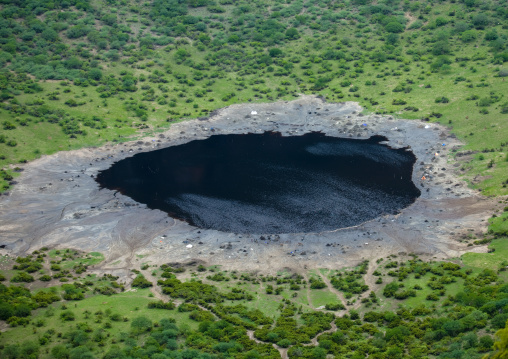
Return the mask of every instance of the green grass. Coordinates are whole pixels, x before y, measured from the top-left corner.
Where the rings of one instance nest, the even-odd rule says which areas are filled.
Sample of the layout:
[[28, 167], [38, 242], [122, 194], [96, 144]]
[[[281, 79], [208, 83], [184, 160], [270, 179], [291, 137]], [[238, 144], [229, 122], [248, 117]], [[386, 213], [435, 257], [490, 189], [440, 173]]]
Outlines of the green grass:
[[320, 269], [310, 269], [307, 274], [308, 274], [309, 279], [321, 280], [321, 276], [319, 275]]
[[329, 278], [338, 271], [326, 268], [320, 268], [319, 271], [323, 277]]
[[[51, 249], [47, 254], [51, 261], [61, 261], [60, 266], [64, 269], [71, 269], [78, 264], [82, 264], [87, 266], [91, 266], [99, 263], [103, 261], [105, 257], [102, 253], [98, 252], [92, 252], [85, 254], [71, 250], [63, 250]], [[67, 255], [71, 255], [73, 257], [64, 257]]]
[[[271, 317], [275, 317], [278, 313], [278, 309], [280, 301], [280, 296], [270, 295], [265, 294], [261, 294], [254, 300], [241, 303], [250, 309], [257, 309], [263, 312], [266, 316]], [[233, 304], [237, 304], [236, 302]]]
[[504, 235], [508, 234], [508, 211], [504, 211], [502, 214], [497, 216], [490, 219], [489, 220], [489, 233], [491, 233], [499, 235]]
[[[296, 290], [297, 296], [295, 297], [287, 298], [290, 299], [298, 305], [302, 306], [304, 310], [308, 310], [313, 307], [311, 307], [308, 301], [306, 293], [307, 288], [302, 288], [301, 290], [297, 291]], [[290, 291], [292, 295], [295, 291]]]
[[0, 264], [8, 264], [12, 263], [12, 258], [7, 255], [0, 255]]
[[405, 300], [401, 301], [394, 300], [394, 304], [399, 302], [409, 307], [415, 307], [419, 305], [424, 304], [427, 306], [434, 304], [438, 305], [444, 301], [447, 296], [456, 294], [462, 290], [464, 281], [462, 278], [455, 278], [456, 282], [445, 285], [446, 294], [440, 297], [439, 301], [435, 301], [425, 300], [426, 296], [434, 291], [426, 285], [430, 277], [434, 275], [429, 273], [417, 280], [412, 274], [410, 279], [403, 282], [405, 283], [406, 289], [412, 288], [414, 285], [418, 284], [424, 289], [416, 291], [416, 297], [410, 297]]
[[337, 303], [339, 300], [335, 294], [331, 292], [327, 289], [312, 289], [310, 292], [310, 299], [312, 303], [312, 308], [317, 308], [325, 305], [331, 303]]
[[67, 260], [61, 264], [62, 268], [66, 269], [70, 269], [74, 267], [75, 265], [80, 264], [91, 266], [99, 263], [103, 261], [105, 257], [102, 253], [96, 252], [93, 252], [89, 253], [90, 258], [87, 257], [89, 256], [74, 259], [72, 260]]
[[[455, 282], [444, 284], [445, 293], [436, 301], [426, 300], [428, 294], [439, 292], [430, 288], [427, 284], [433, 276], [438, 279], [442, 277], [429, 271], [417, 279], [415, 273], [409, 273], [407, 277], [399, 281], [397, 277], [390, 277], [387, 273], [395, 268], [386, 269], [385, 266], [392, 259], [381, 262], [377, 269], [382, 275], [383, 282], [376, 294], [379, 300], [379, 306], [384, 310], [395, 310], [401, 306], [413, 308], [422, 304], [426, 306], [439, 306], [450, 296], [456, 295], [459, 292], [464, 290], [464, 286], [465, 280], [460, 277], [455, 277], [446, 271], [444, 275], [453, 279]], [[383, 291], [386, 285], [393, 282], [403, 286], [398, 291], [404, 291], [413, 289], [417, 284], [422, 289], [415, 289], [416, 296], [400, 300], [393, 297], [388, 298], [383, 295]], [[473, 276], [479, 274], [483, 268], [465, 262], [463, 255], [462, 259], [463, 265], [461, 271], [472, 270], [469, 276]], [[433, 267], [439, 267], [441, 262], [431, 262]], [[362, 310], [372, 310], [372, 307], [361, 306]], [[488, 254], [479, 254], [483, 258]]]
[[[149, 297], [150, 289], [142, 289], [135, 292], [126, 292], [111, 296], [96, 295], [77, 302], [66, 302], [67, 308], [75, 314], [76, 318], [74, 321], [64, 322], [60, 319], [61, 307], [61, 303], [55, 304], [46, 309], [39, 309], [33, 319], [34, 322], [41, 319], [46, 323], [42, 328], [35, 328], [34, 326], [20, 327], [16, 327], [2, 333], [2, 343], [16, 343], [21, 337], [24, 340], [37, 341], [41, 335], [49, 329], [53, 329], [57, 333], [66, 333], [76, 328], [76, 324], [81, 323], [86, 323], [91, 327], [93, 331], [100, 328], [104, 328], [104, 323], [109, 320], [103, 319], [101, 323], [96, 323], [94, 314], [98, 311], [104, 312], [109, 309], [113, 313], [118, 313], [124, 317], [132, 319], [139, 316], [146, 317], [154, 322], [158, 322], [163, 318], [174, 318], [177, 322], [179, 327], [183, 327], [187, 326], [193, 330], [197, 329], [198, 323], [189, 319], [188, 313], [181, 313], [176, 310], [148, 309], [147, 304], [150, 300], [155, 300]], [[105, 330], [112, 338], [117, 338], [121, 332], [130, 332], [130, 320], [126, 322], [122, 321], [118, 322], [110, 321], [113, 327]], [[111, 340], [106, 346], [102, 347], [101, 352], [105, 353], [111, 345]], [[85, 310], [90, 311], [89, 319], [85, 318]], [[53, 343], [57, 344], [59, 340], [55, 339]], [[49, 313], [54, 315], [48, 316]]]
[[500, 268], [501, 264], [508, 261], [508, 238], [494, 239], [489, 246], [489, 250], [495, 250], [491, 253], [467, 253], [462, 256], [462, 260], [464, 264], [471, 267], [475, 267], [485, 269], [496, 269]]

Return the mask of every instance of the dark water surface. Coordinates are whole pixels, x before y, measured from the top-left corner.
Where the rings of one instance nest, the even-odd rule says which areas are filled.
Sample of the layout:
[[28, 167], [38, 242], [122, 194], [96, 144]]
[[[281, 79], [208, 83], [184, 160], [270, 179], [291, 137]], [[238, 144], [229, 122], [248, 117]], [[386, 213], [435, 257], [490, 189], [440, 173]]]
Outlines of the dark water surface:
[[235, 135], [217, 135], [204, 140], [198, 140], [182, 145], [140, 154], [121, 160], [99, 174], [97, 180], [101, 187], [117, 190], [152, 209], [158, 209], [198, 227], [238, 233], [278, 233], [315, 232], [353, 226], [387, 213], [394, 213], [414, 202], [420, 193], [411, 180], [412, 171], [415, 158], [411, 152], [391, 149], [378, 143], [385, 138], [375, 137], [368, 140], [340, 139], [313, 132], [302, 136], [283, 137], [278, 133], [267, 133], [261, 134]]

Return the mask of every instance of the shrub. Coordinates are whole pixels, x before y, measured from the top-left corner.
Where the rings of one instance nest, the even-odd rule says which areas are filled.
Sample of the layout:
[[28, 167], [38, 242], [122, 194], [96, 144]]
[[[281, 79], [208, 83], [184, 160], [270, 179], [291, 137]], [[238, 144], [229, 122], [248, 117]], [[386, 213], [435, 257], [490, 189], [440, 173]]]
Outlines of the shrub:
[[66, 310], [60, 314], [60, 318], [64, 321], [74, 321], [75, 319], [75, 315], [72, 311], [68, 310]]
[[325, 305], [325, 309], [328, 310], [335, 311], [340, 310], [344, 310], [346, 309], [344, 305], [341, 303], [329, 303]]
[[33, 282], [34, 280], [33, 276], [30, 275], [24, 272], [20, 272], [11, 278], [11, 282], [24, 282], [28, 283], [29, 282]]
[[369, 322], [375, 322], [382, 318], [383, 318], [383, 314], [372, 311], [368, 312], [367, 311], [364, 315], [364, 321]]
[[390, 340], [398, 342], [403, 342], [406, 337], [410, 335], [410, 332], [408, 328], [404, 326], [398, 326], [392, 329], [387, 329], [385, 337], [386, 340], [390, 341]]
[[326, 285], [323, 281], [317, 280], [313, 280], [310, 287], [312, 289], [321, 289], [326, 287]]
[[157, 309], [162, 309], [171, 310], [175, 308], [175, 304], [172, 302], [167, 302], [160, 301], [156, 302], [149, 302], [147, 307], [150, 309], [156, 308]]
[[78, 106], [78, 103], [73, 99], [67, 99], [69, 100], [65, 101], [65, 104], [69, 106], [70, 107], [74, 107]]
[[473, 24], [476, 29], [484, 29], [489, 23], [489, 19], [486, 14], [482, 13], [476, 14], [478, 15], [473, 16], [472, 20]]
[[404, 105], [408, 103], [404, 100], [400, 99], [395, 99], [392, 101], [392, 105]]
[[411, 296], [411, 297], [415, 297], [416, 295], [416, 291], [414, 290], [406, 290], [408, 291], [396, 292], [394, 293], [394, 297], [399, 300], [406, 299]]
[[207, 311], [201, 310], [194, 310], [189, 314], [189, 318], [196, 321], [200, 322], [213, 321], [215, 320], [215, 318], [213, 314]]
[[500, 113], [501, 112], [503, 114], [507, 114], [508, 112], [508, 102], [504, 103], [501, 107]]
[[399, 286], [396, 282], [392, 282], [388, 284], [384, 287], [383, 294], [386, 298], [393, 297], [396, 291], [398, 290]]
[[492, 349], [494, 342], [492, 338], [490, 336], [486, 335], [480, 338], [478, 348], [480, 352], [486, 352], [492, 350]]
[[140, 333], [145, 332], [151, 329], [152, 325], [152, 321], [145, 317], [142, 316], [134, 318], [131, 322], [131, 329], [135, 332]]
[[285, 34], [286, 38], [291, 40], [298, 39], [300, 36], [297, 29], [295, 28], [289, 28], [286, 32]]
[[504, 328], [508, 320], [508, 313], [499, 313], [501, 314], [497, 314], [494, 318], [493, 317], [491, 323], [492, 327], [496, 329], [500, 329]]
[[283, 339], [279, 341], [278, 340], [277, 345], [282, 348], [287, 348], [293, 343], [288, 339]]
[[474, 30], [469, 30], [462, 33], [461, 38], [462, 41], [468, 43], [466, 42], [471, 42], [477, 39], [477, 32]]
[[0, 304], [0, 320], [6, 320], [14, 315], [14, 307], [10, 304], [3, 302], [1, 303]]
[[349, 312], [350, 318], [351, 320], [355, 320], [360, 318], [359, 315], [359, 313], [355, 310], [350, 310]]
[[426, 296], [426, 300], [436, 301], [440, 299], [439, 298], [435, 293], [431, 293]]
[[388, 32], [393, 33], [400, 33], [404, 31], [404, 27], [401, 23], [397, 22], [394, 21], [389, 23], [385, 26], [385, 30]]
[[449, 103], [449, 99], [448, 98], [444, 96], [440, 96], [435, 99], [435, 103]]
[[134, 280], [132, 284], [132, 287], [145, 288], [150, 287], [153, 285], [152, 282], [148, 281], [142, 274], [139, 274]]
[[11, 130], [16, 129], [16, 126], [10, 122], [8, 121], [3, 121], [3, 129], [6, 130]]
[[269, 50], [269, 56], [273, 58], [276, 57], [283, 57], [283, 51], [281, 49], [277, 48], [273, 48]]
[[478, 102], [478, 106], [481, 107], [487, 107], [491, 105], [492, 101], [493, 100], [489, 97], [483, 97], [485, 98], [481, 98]]
[[409, 29], [418, 29], [422, 27], [423, 26], [423, 22], [421, 20], [417, 20], [413, 22], [409, 27]]

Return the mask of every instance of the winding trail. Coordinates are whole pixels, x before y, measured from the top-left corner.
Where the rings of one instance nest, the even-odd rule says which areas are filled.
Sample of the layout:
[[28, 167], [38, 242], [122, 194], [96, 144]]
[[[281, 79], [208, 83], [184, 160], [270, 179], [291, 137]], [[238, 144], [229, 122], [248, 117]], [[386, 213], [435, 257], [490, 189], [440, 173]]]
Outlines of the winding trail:
[[[309, 284], [306, 288], [306, 295], [308, 303], [308, 305], [310, 308], [314, 308], [312, 302], [310, 294], [310, 286]], [[305, 273], [303, 276], [306, 282], [310, 284], [309, 279]]]
[[[161, 287], [157, 285], [157, 278], [154, 277], [150, 271], [145, 271], [147, 272], [143, 274], [147, 280], [151, 282], [153, 284], [150, 288], [151, 293], [155, 296], [154, 297], [162, 301], [167, 302], [172, 300], [171, 297], [163, 293]], [[178, 305], [175, 301], [175, 305]]]
[[[288, 349], [290, 348], [282, 348], [273, 343], [272, 344], [272, 345], [275, 349], [279, 351], [280, 354], [282, 359], [288, 359]], [[270, 344], [265, 342], [264, 342], [254, 337], [254, 330], [247, 330], [247, 334], [250, 340], [252, 340], [257, 343], [260, 344]]]
[[315, 346], [319, 345], [318, 341], [318, 337], [324, 334], [329, 333], [333, 333], [337, 331], [337, 327], [334, 320], [329, 324], [331, 324], [331, 328], [325, 331], [319, 333], [314, 337], [311, 339], [311, 343], [305, 344], [302, 345], [304, 346]]
[[[373, 273], [378, 266], [370, 262], [366, 273], [363, 278], [369, 290], [361, 294], [358, 299], [351, 307], [351, 309], [358, 309], [361, 305], [361, 298], [367, 297], [370, 293], [370, 291], [377, 287], [374, 278]], [[163, 301], [169, 301], [173, 299], [170, 296], [163, 294], [160, 287], [157, 284], [157, 278], [154, 277], [151, 272], [146, 271], [145, 275], [146, 279], [155, 284], [151, 287], [151, 291], [156, 298]], [[288, 352], [291, 347], [283, 348], [274, 343], [268, 343], [260, 340], [255, 337], [255, 330], [246, 330], [248, 338], [258, 344], [271, 344], [279, 353], [282, 359], [289, 359]], [[320, 271], [318, 271], [319, 276], [327, 286], [329, 291], [336, 295], [339, 300], [344, 304], [347, 302], [342, 292], [333, 287], [328, 277]], [[304, 346], [319, 346], [318, 337], [328, 333], [335, 333], [338, 329], [333, 319], [330, 323], [331, 328], [322, 332], [317, 333], [314, 337], [310, 339], [310, 343], [302, 344]], [[307, 298], [310, 308], [320, 311], [329, 312], [322, 309], [318, 309], [313, 307], [310, 294], [310, 287], [307, 285], [306, 292]], [[333, 313], [336, 316], [341, 316], [347, 313], [347, 309], [339, 311]], [[198, 305], [199, 308], [212, 313], [215, 318], [219, 319], [215, 313], [200, 305]], [[307, 283], [309, 278], [305, 273], [304, 277]], [[177, 305], [181, 304], [179, 302], [175, 301], [173, 301]], [[261, 284], [260, 289], [263, 289]]]
[[379, 266], [372, 265], [370, 261], [369, 263], [367, 271], [367, 272], [364, 276], [364, 280], [366, 285], [368, 286], [370, 291], [374, 291], [379, 285], [375, 283], [375, 277], [373, 274], [377, 268]]
[[[344, 304], [344, 306], [347, 301], [343, 293], [334, 288], [329, 279], [319, 271], [319, 274], [321, 278], [331, 292], [336, 295], [339, 300]], [[345, 309], [334, 313], [338, 316], [345, 314], [348, 311]]]
[[409, 20], [406, 26], [406, 28], [408, 28], [418, 19], [409, 12], [405, 12], [404, 15], [405, 18]]

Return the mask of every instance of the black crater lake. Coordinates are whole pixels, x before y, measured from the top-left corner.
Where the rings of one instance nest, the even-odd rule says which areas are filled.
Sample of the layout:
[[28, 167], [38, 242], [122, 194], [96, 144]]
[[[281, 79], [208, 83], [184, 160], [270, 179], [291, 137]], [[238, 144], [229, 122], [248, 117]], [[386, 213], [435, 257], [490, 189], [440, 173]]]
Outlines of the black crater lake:
[[284, 137], [279, 133], [268, 132], [261, 134], [231, 135], [216, 135], [204, 140], [197, 140], [181, 145], [139, 154], [113, 164], [110, 168], [99, 173], [97, 180], [101, 187], [116, 190], [140, 203], [144, 203], [150, 208], [165, 211], [172, 217], [183, 220], [196, 227], [227, 232], [263, 234], [317, 232], [353, 226], [385, 214], [393, 214], [413, 203], [420, 194], [411, 179], [415, 156], [405, 149], [392, 149], [380, 143], [386, 138], [376, 136], [366, 140], [341, 139], [318, 133], [311, 133], [301, 136]]

